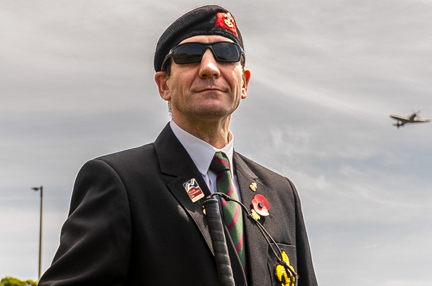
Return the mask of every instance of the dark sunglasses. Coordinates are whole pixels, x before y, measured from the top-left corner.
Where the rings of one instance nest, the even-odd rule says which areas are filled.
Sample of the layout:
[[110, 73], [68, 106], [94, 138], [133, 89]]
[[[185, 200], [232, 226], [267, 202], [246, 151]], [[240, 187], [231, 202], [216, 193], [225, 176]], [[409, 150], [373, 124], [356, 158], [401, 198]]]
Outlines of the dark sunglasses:
[[165, 58], [162, 64], [161, 69], [163, 72], [168, 59], [169, 59], [171, 56], [176, 64], [187, 64], [200, 62], [206, 50], [209, 48], [212, 52], [216, 60], [220, 62], [238, 62], [241, 58], [244, 53], [242, 48], [238, 44], [229, 42], [221, 42], [207, 43], [209, 44], [195, 42], [191, 42], [178, 45], [171, 49]]

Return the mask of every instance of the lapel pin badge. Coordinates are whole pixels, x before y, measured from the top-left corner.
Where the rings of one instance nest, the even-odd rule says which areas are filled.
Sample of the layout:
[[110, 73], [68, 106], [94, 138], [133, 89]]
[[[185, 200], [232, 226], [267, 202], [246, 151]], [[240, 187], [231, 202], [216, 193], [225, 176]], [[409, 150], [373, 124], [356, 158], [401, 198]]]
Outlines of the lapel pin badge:
[[193, 178], [183, 184], [183, 186], [192, 202], [194, 203], [204, 197], [204, 194], [195, 178]]
[[254, 211], [260, 216], [269, 216], [269, 203], [266, 198], [262, 195], [258, 194], [256, 194], [251, 202], [252, 202], [253, 208]]
[[252, 182], [254, 183], [250, 183], [252, 184], [249, 186], [252, 191], [256, 192], [257, 188], [257, 186], [256, 182]]
[[257, 213], [253, 208], [251, 211], [251, 215], [253, 219], [257, 221], [260, 220], [261, 216], [257, 214]]

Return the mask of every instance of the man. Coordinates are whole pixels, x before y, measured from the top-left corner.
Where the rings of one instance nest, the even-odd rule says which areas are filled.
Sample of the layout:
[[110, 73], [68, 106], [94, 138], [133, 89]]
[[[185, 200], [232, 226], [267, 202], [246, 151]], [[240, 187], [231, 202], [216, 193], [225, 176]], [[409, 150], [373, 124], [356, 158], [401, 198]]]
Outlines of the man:
[[[227, 224], [225, 233], [235, 285], [275, 285], [279, 282], [296, 281], [300, 285], [317, 285], [298, 196], [293, 184], [287, 179], [242, 156], [233, 150], [233, 136], [229, 130], [231, 115], [246, 97], [251, 73], [245, 68], [242, 36], [231, 13], [219, 6], [207, 5], [195, 9], [178, 18], [160, 37], [154, 58], [155, 80], [161, 97], [169, 103], [173, 119], [164, 129], [154, 143], [92, 160], [84, 164], [77, 177], [72, 197], [69, 216], [62, 229], [60, 246], [50, 267], [41, 279], [39, 286], [52, 285], [220, 285], [208, 226], [202, 203], [208, 195], [226, 188], [233, 199], [240, 200], [275, 240], [269, 244], [255, 223], [234, 203], [221, 199], [222, 215]], [[287, 262], [286, 266], [276, 272], [282, 258]], [[216, 165], [221, 166], [225, 170], [218, 170]]]

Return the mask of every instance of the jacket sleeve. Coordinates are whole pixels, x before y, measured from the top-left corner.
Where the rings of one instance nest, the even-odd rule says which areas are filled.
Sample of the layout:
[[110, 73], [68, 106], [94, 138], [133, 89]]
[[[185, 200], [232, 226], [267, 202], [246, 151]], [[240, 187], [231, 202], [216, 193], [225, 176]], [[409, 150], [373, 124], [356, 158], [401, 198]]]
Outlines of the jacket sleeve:
[[69, 215], [62, 228], [60, 241], [60, 245], [50, 267], [44, 274], [39, 282], [39, 286], [56, 285], [126, 285], [130, 260], [131, 226], [129, 204], [127, 194], [123, 183], [117, 173], [104, 161], [97, 159], [86, 163], [79, 172], [76, 180], [71, 200]]
[[291, 185], [294, 195], [295, 208], [296, 216], [296, 238], [297, 260], [297, 274], [299, 275], [298, 286], [314, 286], [318, 285], [313, 265], [312, 258], [305, 225], [301, 208], [301, 203], [296, 189], [292, 182], [288, 180]]

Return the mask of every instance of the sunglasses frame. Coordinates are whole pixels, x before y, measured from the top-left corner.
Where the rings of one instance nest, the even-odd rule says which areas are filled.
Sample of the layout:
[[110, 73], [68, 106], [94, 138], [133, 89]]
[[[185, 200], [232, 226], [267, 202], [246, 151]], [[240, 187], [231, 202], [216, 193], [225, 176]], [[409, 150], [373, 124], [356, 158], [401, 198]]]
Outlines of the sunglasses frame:
[[[161, 68], [162, 71], [165, 71], [164, 67], [165, 67], [169, 58], [172, 58], [175, 63], [178, 64], [187, 64], [200, 62], [207, 49], [210, 49], [216, 61], [221, 62], [237, 62], [241, 60], [242, 56], [244, 56], [244, 52], [241, 46], [236, 43], [232, 42], [222, 41], [217, 41], [219, 42], [207, 43], [195, 42], [191, 42], [180, 44], [172, 48], [169, 52], [165, 57], [162, 63]], [[182, 63], [178, 63], [174, 57], [173, 56], [174, 51], [179, 47], [189, 44], [198, 44], [203, 46], [203, 49], [201, 55], [199, 59], [188, 62]], [[240, 52], [240, 54], [238, 60], [224, 60], [219, 58], [216, 54], [213, 48], [213, 45], [218, 44], [220, 43], [225, 43], [230, 44], [238, 48]]]

